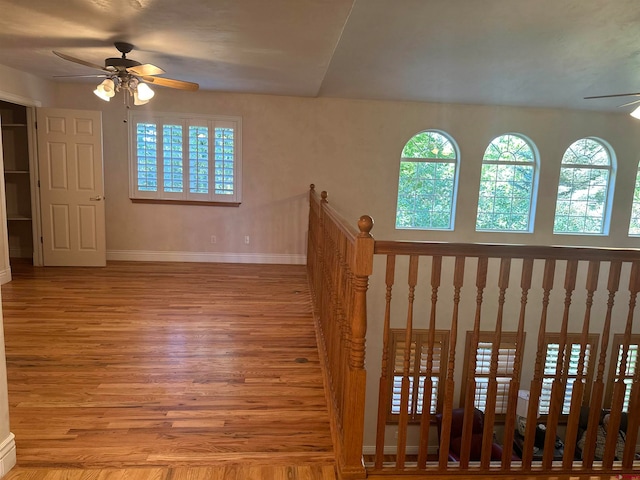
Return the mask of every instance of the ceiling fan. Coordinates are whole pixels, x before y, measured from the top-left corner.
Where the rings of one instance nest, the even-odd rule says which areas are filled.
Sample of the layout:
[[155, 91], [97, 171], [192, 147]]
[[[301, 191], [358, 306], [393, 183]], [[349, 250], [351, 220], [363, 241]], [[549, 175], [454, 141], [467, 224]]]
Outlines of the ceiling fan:
[[[631, 96], [636, 97], [640, 97], [640, 92], [636, 93], [612, 94], [608, 95], [594, 96], [584, 97], [584, 99], [593, 99], [606, 98], [623, 97], [627, 97]], [[640, 119], [640, 105], [629, 114], [635, 118]], [[619, 108], [628, 106], [640, 103], [640, 98], [623, 104], [618, 106]]]
[[71, 75], [83, 77], [107, 77], [93, 92], [104, 100], [109, 101], [117, 92], [122, 90], [134, 97], [134, 104], [141, 105], [147, 102], [154, 94], [147, 84], [157, 85], [172, 88], [191, 91], [196, 91], [200, 86], [196, 83], [156, 76], [166, 73], [160, 68], [151, 64], [144, 64], [126, 57], [133, 49], [133, 45], [126, 42], [115, 42], [114, 46], [123, 55], [120, 57], [106, 58], [104, 67], [57, 51], [52, 51], [56, 55], [65, 60], [102, 71], [102, 73], [90, 75]]

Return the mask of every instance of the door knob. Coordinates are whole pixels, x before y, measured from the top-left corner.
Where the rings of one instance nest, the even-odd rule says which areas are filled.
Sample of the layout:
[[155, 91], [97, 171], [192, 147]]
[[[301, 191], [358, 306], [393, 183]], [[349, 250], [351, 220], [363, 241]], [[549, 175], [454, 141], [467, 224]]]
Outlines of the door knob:
[[103, 199], [104, 198], [100, 195], [98, 195], [94, 197], [90, 197], [90, 200], [93, 201], [99, 201]]

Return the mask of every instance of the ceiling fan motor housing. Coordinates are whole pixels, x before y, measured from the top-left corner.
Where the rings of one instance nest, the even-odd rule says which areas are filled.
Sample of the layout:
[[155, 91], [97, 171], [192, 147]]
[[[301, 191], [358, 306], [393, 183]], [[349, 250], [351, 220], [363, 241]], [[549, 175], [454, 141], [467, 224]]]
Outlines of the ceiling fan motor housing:
[[134, 48], [132, 44], [125, 42], [115, 42], [114, 45], [118, 51], [122, 53], [122, 58], [107, 58], [105, 61], [105, 67], [113, 67], [117, 70], [124, 70], [124, 69], [141, 65], [141, 63], [137, 61], [126, 58], [126, 54], [130, 53]]
[[137, 61], [131, 59], [125, 58], [107, 58], [105, 61], [105, 67], [113, 67], [118, 70], [124, 70], [124, 69], [141, 65], [141, 63]]

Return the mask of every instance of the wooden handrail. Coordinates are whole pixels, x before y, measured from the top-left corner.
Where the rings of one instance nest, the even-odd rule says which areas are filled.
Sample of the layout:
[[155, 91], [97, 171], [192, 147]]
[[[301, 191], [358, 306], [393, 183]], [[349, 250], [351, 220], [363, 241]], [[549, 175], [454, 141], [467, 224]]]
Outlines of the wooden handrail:
[[372, 269], [374, 241], [370, 234], [374, 222], [367, 216], [362, 216], [358, 223], [358, 231], [349, 225], [328, 203], [326, 191], [317, 196], [315, 186], [311, 185], [309, 197], [310, 204], [307, 266], [313, 298], [321, 351], [326, 376], [338, 474], [341, 479], [360, 479], [366, 476], [362, 455], [366, 385], [365, 356], [365, 342], [367, 325], [366, 294]]

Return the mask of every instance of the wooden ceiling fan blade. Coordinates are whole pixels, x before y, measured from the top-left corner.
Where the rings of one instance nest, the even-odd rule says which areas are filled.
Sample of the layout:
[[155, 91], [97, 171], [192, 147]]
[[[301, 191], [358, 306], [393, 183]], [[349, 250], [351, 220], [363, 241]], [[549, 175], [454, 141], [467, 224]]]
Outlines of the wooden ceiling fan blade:
[[147, 76], [141, 76], [142, 80], [146, 82], [154, 85], [158, 85], [171, 88], [193, 91], [199, 90], [199, 85], [196, 83], [184, 81], [161, 77]]
[[640, 103], [640, 98], [639, 100], [635, 100], [624, 104], [623, 105], [619, 105], [618, 108], [624, 107], [632, 105], [639, 103]]
[[80, 59], [67, 55], [57, 51], [51, 51], [56, 55], [61, 58], [68, 61], [93, 68], [105, 71], [110, 71], [103, 66], [102, 66]]
[[610, 98], [614, 97], [633, 96], [640, 96], [640, 93], [626, 93], [622, 94], [616, 94], [608, 95], [594, 96], [584, 97], [584, 99], [589, 99]]
[[160, 75], [166, 73], [163, 69], [151, 64], [143, 64], [141, 65], [135, 66], [127, 68], [127, 72], [131, 73], [138, 76], [147, 76]]
[[90, 74], [88, 75], [54, 75], [53, 78], [103, 78], [111, 76], [112, 75], [102, 74]]

